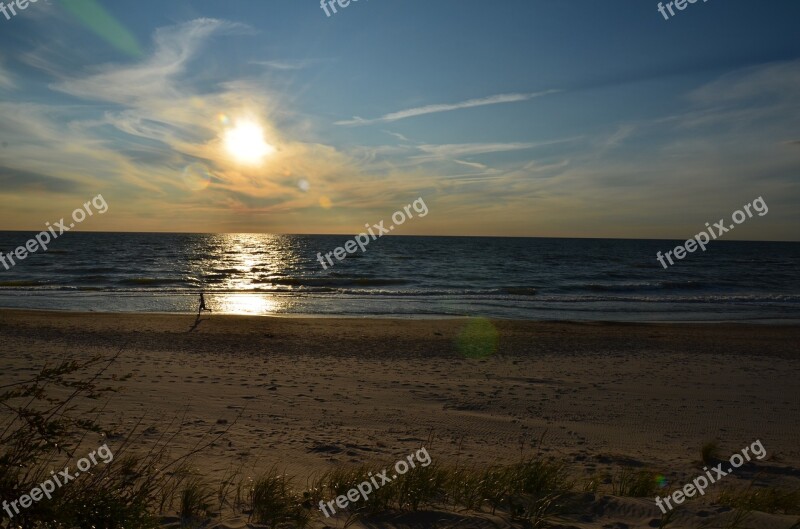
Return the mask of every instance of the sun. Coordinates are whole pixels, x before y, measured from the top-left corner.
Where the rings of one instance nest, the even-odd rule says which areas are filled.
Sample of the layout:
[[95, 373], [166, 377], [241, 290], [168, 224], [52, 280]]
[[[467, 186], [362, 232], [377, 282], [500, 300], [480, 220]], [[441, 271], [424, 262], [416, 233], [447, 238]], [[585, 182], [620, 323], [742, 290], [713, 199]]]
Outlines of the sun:
[[265, 141], [263, 128], [257, 123], [250, 121], [245, 121], [241, 122], [237, 122], [235, 126], [227, 130], [224, 134], [224, 144], [226, 149], [236, 161], [246, 164], [258, 164], [262, 161], [264, 157], [275, 152], [275, 147]]

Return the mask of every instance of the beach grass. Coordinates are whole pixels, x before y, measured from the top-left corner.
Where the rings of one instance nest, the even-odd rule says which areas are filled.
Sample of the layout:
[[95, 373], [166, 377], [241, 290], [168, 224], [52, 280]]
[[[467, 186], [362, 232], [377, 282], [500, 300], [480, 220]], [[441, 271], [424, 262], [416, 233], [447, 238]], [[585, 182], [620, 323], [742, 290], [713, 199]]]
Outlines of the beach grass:
[[634, 471], [628, 468], [622, 468], [612, 479], [612, 494], [616, 496], [625, 497], [647, 497], [654, 496], [658, 490], [657, 479], [657, 473], [647, 470]]
[[720, 460], [720, 447], [718, 441], [715, 440], [704, 443], [701, 448], [701, 460], [704, 465], [711, 465], [716, 462]]

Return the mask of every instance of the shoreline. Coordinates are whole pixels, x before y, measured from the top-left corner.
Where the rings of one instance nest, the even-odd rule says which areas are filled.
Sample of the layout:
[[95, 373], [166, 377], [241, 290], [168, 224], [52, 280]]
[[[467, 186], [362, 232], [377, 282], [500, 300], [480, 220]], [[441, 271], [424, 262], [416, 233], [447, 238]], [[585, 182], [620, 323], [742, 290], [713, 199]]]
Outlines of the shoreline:
[[[350, 314], [289, 312], [285, 313], [269, 313], [265, 314], [236, 312], [214, 312], [204, 313], [204, 317], [228, 317], [294, 319], [388, 320], [413, 321], [466, 320], [478, 318], [490, 320], [521, 323], [564, 324], [587, 324], [654, 325], [751, 325], [755, 326], [772, 325], [780, 327], [791, 327], [800, 326], [800, 319], [788, 318], [782, 319], [771, 317], [760, 319], [657, 320], [651, 319], [646, 320], [626, 319], [556, 319], [552, 318], [526, 319], [499, 316], [430, 314]], [[30, 313], [59, 314], [141, 316], [155, 315], [180, 317], [197, 316], [197, 312], [175, 311], [94, 311], [47, 308], [24, 308], [0, 306], [0, 313]]]

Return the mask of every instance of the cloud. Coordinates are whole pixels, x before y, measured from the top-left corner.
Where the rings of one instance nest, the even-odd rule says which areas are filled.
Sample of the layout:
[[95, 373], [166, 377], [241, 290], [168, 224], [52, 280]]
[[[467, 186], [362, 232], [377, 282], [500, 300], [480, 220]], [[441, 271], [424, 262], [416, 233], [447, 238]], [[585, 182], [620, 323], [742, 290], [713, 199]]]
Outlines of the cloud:
[[559, 92], [559, 90], [547, 90], [542, 92], [530, 93], [501, 94], [477, 99], [472, 99], [453, 104], [437, 104], [407, 109], [387, 114], [378, 118], [370, 119], [366, 119], [355, 117], [349, 120], [344, 120], [335, 122], [336, 125], [345, 125], [358, 126], [389, 122], [430, 114], [483, 106], [519, 102]]
[[688, 97], [695, 103], [708, 104], [730, 103], [738, 101], [770, 98], [783, 101], [792, 101], [796, 99], [797, 90], [800, 85], [800, 60], [794, 60], [762, 64], [740, 69], [725, 75], [691, 92]]
[[15, 84], [11, 75], [3, 66], [0, 62], [0, 89], [11, 89], [15, 87]]
[[0, 166], [0, 187], [5, 192], [9, 191], [18, 192], [40, 192], [44, 191], [48, 192], [61, 193], [75, 192], [79, 190], [81, 186], [74, 182], [36, 172], [9, 167], [4, 167]]
[[457, 160], [453, 160], [454, 162], [465, 166], [470, 167], [484, 171], [490, 169], [489, 167], [484, 164], [479, 163], [475, 162], [471, 162], [455, 159]]
[[603, 150], [613, 149], [621, 144], [636, 130], [636, 126], [632, 124], [627, 123], [619, 126], [615, 132], [600, 141]]
[[522, 169], [530, 174], [549, 173], [555, 172], [568, 167], [570, 163], [570, 159], [565, 159], [560, 161], [548, 164], [543, 164], [536, 161], [528, 162]]
[[195, 55], [199, 48], [211, 35], [245, 29], [245, 25], [212, 19], [198, 19], [176, 26], [158, 29], [154, 35], [155, 51], [151, 58], [132, 66], [107, 65], [101, 68], [99, 73], [83, 78], [68, 79], [54, 85], [54, 89], [80, 98], [129, 105], [162, 97], [174, 97], [180, 94], [173, 84], [177, 76], [186, 71], [188, 63]]
[[419, 145], [415, 147], [425, 154], [413, 157], [419, 159], [436, 159], [457, 158], [467, 156], [532, 149], [544, 146], [575, 141], [577, 138], [562, 139], [539, 142], [495, 143], [446, 144], [436, 145]]
[[407, 143], [411, 143], [413, 141], [399, 133], [394, 132], [386, 130], [383, 130], [383, 132], [392, 136], [402, 141]]
[[269, 61], [252, 61], [253, 64], [264, 66], [277, 70], [298, 70], [306, 68], [310, 61], [295, 60], [297, 61], [285, 60], [271, 60]]

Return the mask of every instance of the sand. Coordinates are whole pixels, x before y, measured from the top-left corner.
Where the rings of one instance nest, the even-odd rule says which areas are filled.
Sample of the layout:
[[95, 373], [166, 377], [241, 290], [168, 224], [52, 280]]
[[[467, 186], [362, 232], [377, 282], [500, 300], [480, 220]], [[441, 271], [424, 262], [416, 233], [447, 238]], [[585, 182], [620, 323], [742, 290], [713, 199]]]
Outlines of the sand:
[[[275, 465], [302, 479], [336, 465], [366, 463], [381, 469], [425, 445], [434, 462], [512, 463], [529, 454], [568, 461], [578, 481], [625, 466], [657, 470], [678, 487], [699, 474], [700, 446], [716, 438], [726, 456], [760, 439], [768, 457], [725, 478], [725, 484], [748, 483], [756, 475], [767, 484], [797, 487], [800, 482], [800, 427], [800, 327], [732, 324], [611, 324], [504, 321], [480, 322], [498, 331], [497, 351], [483, 358], [469, 357], [457, 338], [471, 323], [467, 320], [420, 320], [248, 317], [205, 315], [195, 327], [195, 316], [156, 314], [84, 314], [2, 310], [0, 316], [3, 367], [0, 384], [16, 381], [65, 355], [76, 358], [100, 352], [109, 355], [123, 346], [123, 353], [107, 376], [134, 375], [107, 404], [99, 422], [108, 426], [110, 448], [138, 422], [148, 430], [133, 448], [144, 452], [164, 434], [179, 433], [169, 447], [176, 457], [217, 433], [223, 436], [194, 459], [197, 472], [215, 481], [234, 469], [253, 477]], [[604, 492], [598, 493], [585, 513], [562, 520], [563, 527], [596, 528], [650, 527], [661, 514], [651, 498], [615, 498]], [[373, 527], [430, 527], [438, 517], [461, 527], [506, 526], [508, 522], [491, 516], [429, 512], [426, 517], [414, 514], [379, 520]], [[698, 527], [709, 520], [724, 525], [731, 513], [709, 504], [712, 494], [686, 505], [670, 527]], [[789, 528], [798, 517], [755, 514], [747, 522], [758, 529]], [[246, 517], [223, 513], [220, 527], [245, 527]], [[489, 338], [482, 353], [491, 353]]]

